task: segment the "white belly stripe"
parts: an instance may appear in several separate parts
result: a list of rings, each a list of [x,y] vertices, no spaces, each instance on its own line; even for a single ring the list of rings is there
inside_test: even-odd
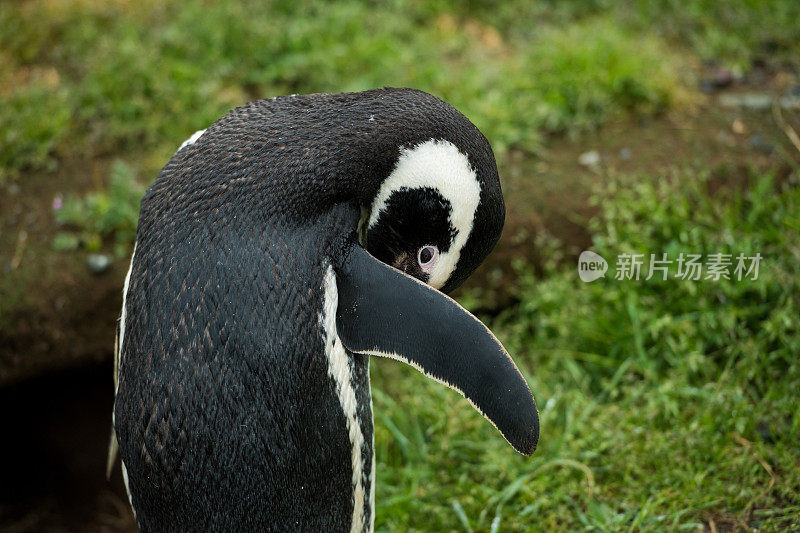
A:
[[[129,269],[124,282],[123,293],[123,301],[119,329],[119,335],[117,341],[114,370],[115,397],[118,391],[119,379],[119,372],[122,362],[122,355],[125,329],[126,311],[126,301],[129,288],[131,274],[133,267],[133,262],[136,250],[136,244],[135,242],[131,258]],[[130,504],[135,516],[135,509],[133,509],[131,494],[129,488],[127,472],[124,462],[121,462],[123,477]],[[112,425],[115,424],[115,408],[112,412]]]
[[[374,523],[376,514],[375,501],[376,466],[375,443],[374,420],[374,415],[373,404],[371,396],[371,384],[369,380],[369,372],[368,375],[368,385],[370,392],[370,415],[372,419],[372,425],[373,429],[372,438],[372,446],[371,448],[372,452],[370,476],[370,519],[369,532],[374,531]]]
[[[126,302],[130,281],[136,249],[136,244],[135,242],[128,271],[125,278],[123,290],[123,303],[120,318],[119,335],[117,345],[117,351],[115,355],[115,374],[114,378],[115,384],[115,396],[118,388],[118,379],[121,362],[121,357],[124,339],[126,315]]]
[[[345,416],[352,450],[353,515],[350,529],[351,533],[359,532],[365,529],[364,511],[365,505],[365,489],[362,479],[363,468],[362,459],[362,451],[364,440],[357,414],[357,403],[354,389],[351,383],[351,375],[347,354],[336,331],[336,313],[338,306],[338,294],[335,273],[329,264],[324,279],[324,304],[320,319],[325,338],[325,351],[328,362],[328,373],[335,381],[337,394]],[[372,519],[368,529],[372,531]],[[373,470],[371,482],[375,478]],[[374,517],[374,506],[371,513]]]

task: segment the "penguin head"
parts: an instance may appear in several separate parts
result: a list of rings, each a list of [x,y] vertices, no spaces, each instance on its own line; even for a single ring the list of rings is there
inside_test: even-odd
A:
[[[376,258],[444,292],[449,292],[458,287],[480,264],[496,244],[503,227],[505,210],[495,158],[487,140],[469,120],[449,105],[435,97],[419,91],[408,91],[413,104],[402,109],[407,114],[412,106],[414,120],[396,120],[390,138],[396,142],[396,149],[387,151],[395,156],[370,205],[365,206],[359,234],[362,245]]]

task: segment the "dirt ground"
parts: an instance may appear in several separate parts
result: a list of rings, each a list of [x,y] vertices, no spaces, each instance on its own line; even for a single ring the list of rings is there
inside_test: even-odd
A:
[[[109,483],[104,475],[113,394],[111,372],[114,325],[121,303],[121,288],[128,260],[117,260],[109,271],[99,276],[89,273],[83,253],[55,252],[50,244],[57,229],[51,206],[54,195],[80,194],[103,186],[109,162],[73,161],[50,173],[28,176],[7,185],[0,195],[0,406],[7,429],[0,466],[0,529],[7,531],[135,531],[118,466]],[[767,93],[799,80],[782,73],[759,73],[723,91],[703,93],[692,108],[646,120],[625,119],[574,139],[550,138],[546,154],[537,156],[513,151],[501,169],[508,212],[501,244],[465,286],[482,290],[484,312],[493,313],[514,301],[512,260],[521,258],[536,266],[542,263],[533,239],[539,234],[559,238],[570,261],[591,244],[586,224],[597,211],[588,203],[592,184],[614,172],[641,173],[653,179],[669,167],[710,168],[720,183],[740,184],[749,169],[773,168],[787,175],[799,157],[769,109],[723,105],[725,96],[754,92]],[[580,164],[581,155],[594,150],[600,161],[594,165]]]

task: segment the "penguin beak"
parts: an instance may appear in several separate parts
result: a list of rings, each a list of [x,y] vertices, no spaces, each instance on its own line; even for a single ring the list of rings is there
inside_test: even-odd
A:
[[[354,246],[336,272],[338,294],[337,333],[343,344],[351,352],[389,357],[410,364],[429,377],[459,392],[494,425],[515,449],[525,455],[531,455],[537,446],[539,429],[538,411],[530,388],[510,356],[488,328],[451,298],[414,278],[377,260],[359,246]]]

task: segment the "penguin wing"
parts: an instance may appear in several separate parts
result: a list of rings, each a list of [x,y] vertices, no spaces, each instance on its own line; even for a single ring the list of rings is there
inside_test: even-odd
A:
[[[389,357],[412,365],[429,377],[459,392],[496,427],[516,450],[525,455],[533,454],[538,441],[539,425],[538,412],[529,386],[508,353],[487,327],[450,297],[406,274],[377,260],[359,246],[354,246],[336,272],[338,289],[337,332],[344,346],[352,352]]]

